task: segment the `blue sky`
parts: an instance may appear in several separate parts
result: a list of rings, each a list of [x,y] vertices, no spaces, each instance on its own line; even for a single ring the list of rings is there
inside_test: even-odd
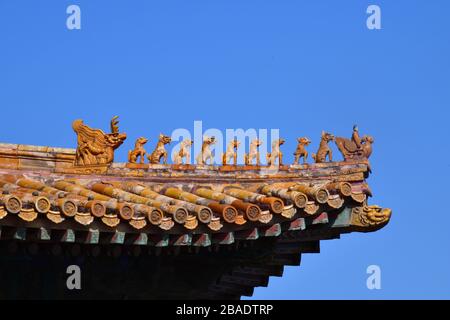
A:
[[[110,117],[121,115],[121,127],[130,137],[117,154],[117,161],[124,161],[136,137],[147,136],[154,142],[159,132],[170,133],[177,128],[193,129],[193,121],[202,120],[204,128],[279,128],[287,142],[284,148],[287,160],[291,162],[297,136],[309,136],[313,142],[311,151],[317,148],[321,130],[327,130],[338,136],[349,136],[354,123],[359,124],[360,130],[375,137],[374,153],[371,159],[373,173],[369,180],[374,196],[370,203],[393,208],[394,212],[391,224],[377,233],[344,235],[340,240],[322,242],[322,253],[303,256],[302,267],[287,267],[284,277],[271,279],[269,287],[256,289],[254,299],[389,299],[450,298],[450,231],[450,216],[446,202],[450,165],[448,135],[450,95],[450,1],[421,1],[346,1],[326,0],[296,1],[216,0],[120,1],[48,0],[44,1],[0,0],[0,105],[3,122],[0,128],[0,142],[6,142],[67,147],[75,147],[75,136],[71,129],[72,119],[83,118],[90,126],[108,129]],[[373,264],[380,265],[382,272],[382,290],[366,289],[366,267]],[[382,14],[382,30],[366,29],[366,8],[371,4],[379,4]],[[66,7],[72,4],[80,5],[82,29],[69,31],[66,27]]]

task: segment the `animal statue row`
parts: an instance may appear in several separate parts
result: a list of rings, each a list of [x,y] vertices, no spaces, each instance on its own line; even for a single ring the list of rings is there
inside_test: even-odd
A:
[[[72,126],[77,135],[77,145],[74,166],[108,165],[114,161],[114,152],[126,139],[128,135],[119,132],[118,117],[114,117],[111,121],[111,133],[106,133],[98,129],[93,129],[84,124],[82,120],[75,120]],[[373,137],[367,135],[360,137],[358,128],[355,124],[351,138],[336,137],[328,132],[322,131],[318,152],[310,154],[316,163],[333,162],[333,156],[329,143],[334,141],[346,161],[368,159],[372,153]],[[168,153],[165,147],[173,141],[168,135],[160,134],[156,147],[151,154],[147,154],[144,147],[148,142],[147,138],[141,137],[136,140],[134,149],[128,152],[128,163],[144,164],[146,155],[150,164],[168,163]],[[215,137],[204,136],[200,153],[196,156],[196,164],[201,165],[214,164],[213,146],[216,142]],[[174,155],[173,162],[178,165],[191,163],[191,149],[194,143],[191,139],[187,139],[181,142],[179,151]],[[272,144],[271,152],[266,154],[266,158],[268,166],[283,165],[283,154],[280,147],[285,143],[285,139],[277,139]],[[244,163],[248,166],[255,165],[259,167],[261,163],[259,147],[263,144],[261,140],[255,139],[250,142],[249,153],[244,153]],[[308,161],[309,153],[307,149],[311,142],[307,137],[297,138],[298,144],[294,154],[294,165],[299,165],[302,159],[305,165]],[[237,165],[237,158],[238,150],[242,143],[235,139],[228,144],[226,151],[222,156],[222,165]]]
[[[374,139],[370,136],[364,136],[360,139],[358,127],[354,125],[352,139],[340,138],[335,138],[332,134],[322,131],[320,144],[317,153],[312,153],[312,157],[315,163],[333,162],[333,153],[328,143],[334,141],[344,157],[345,161],[349,160],[368,159],[372,152],[372,146]],[[207,164],[213,164],[214,158],[211,148],[216,142],[214,137],[205,136],[203,142],[201,151],[196,158],[196,163],[200,165]],[[284,138],[273,141],[271,152],[266,155],[267,165],[272,166],[278,164],[283,165],[283,154],[281,151],[281,147],[285,142]],[[244,161],[245,165],[260,165],[261,163],[259,148],[262,144],[262,141],[258,139],[251,140],[249,153],[244,154]],[[297,139],[298,143],[297,148],[294,154],[294,165],[299,165],[302,158],[305,165],[308,160],[309,153],[307,149],[311,142],[308,137],[302,137]],[[149,162],[155,164],[160,163],[161,158],[164,158],[164,163],[167,163],[167,152],[164,146],[170,142],[170,138],[161,134],[156,150],[149,157]],[[228,144],[226,151],[222,156],[222,165],[237,165],[237,152],[241,144],[236,138]],[[191,148],[193,144],[192,140],[188,139],[181,142],[179,152],[174,155],[174,164],[183,164],[183,158],[188,165],[191,161]],[[139,156],[142,164],[144,160],[145,151],[142,146],[148,141],[144,138],[139,138],[136,142],[135,149],[129,152],[129,162],[136,163]]]

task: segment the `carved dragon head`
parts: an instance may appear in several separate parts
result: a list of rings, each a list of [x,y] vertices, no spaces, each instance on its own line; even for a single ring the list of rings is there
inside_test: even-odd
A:
[[[75,160],[74,164],[78,166],[105,164],[111,164],[114,160],[114,151],[126,141],[127,135],[119,132],[118,122],[118,118],[116,115],[111,121],[111,133],[106,133],[99,129],[94,129],[84,124],[82,119],[78,119],[73,122],[72,126],[77,136],[77,147]]]
[[[118,123],[119,125],[118,116],[115,116],[111,121],[111,133],[109,134],[105,134],[105,136],[106,140],[110,147],[111,147],[115,150],[116,149],[123,144],[127,137],[126,133],[120,133]]]
[[[368,225],[376,225],[383,224],[387,222],[388,222],[391,217],[392,213],[392,210],[388,208],[382,208],[376,205],[371,205],[373,206],[365,206],[363,209],[363,214],[361,214],[360,218],[362,222]]]

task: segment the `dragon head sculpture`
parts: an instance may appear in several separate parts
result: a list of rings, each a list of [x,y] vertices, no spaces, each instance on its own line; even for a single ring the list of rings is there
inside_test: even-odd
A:
[[[98,165],[109,164],[114,161],[114,151],[123,144],[127,137],[126,133],[119,133],[118,118],[116,115],[111,121],[111,133],[106,134],[101,129],[93,129],[83,123],[83,120],[75,120],[72,125],[74,130],[77,135],[77,146],[75,164],[77,166]]]

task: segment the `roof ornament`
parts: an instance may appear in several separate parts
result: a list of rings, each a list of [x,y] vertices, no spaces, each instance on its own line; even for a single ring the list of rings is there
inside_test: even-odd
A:
[[[206,164],[209,159],[212,165],[214,162],[214,158],[212,153],[211,146],[215,144],[217,142],[216,141],[215,137],[212,137],[204,136],[203,140],[202,149],[201,151],[196,158],[197,163],[198,165],[202,165]]]
[[[332,163],[332,153],[331,149],[328,144],[330,141],[334,141],[335,137],[331,134],[324,131],[322,131],[321,141],[318,149],[317,154],[312,153],[312,156],[316,163],[321,163],[326,162],[327,156],[330,163],[331,161]]]
[[[280,146],[284,144],[286,140],[282,139],[276,139],[272,144],[272,148],[271,153],[267,153],[266,157],[268,166],[274,166],[278,158],[279,167],[280,166],[282,166],[283,154],[280,150]]]
[[[256,160],[256,165],[260,167],[260,155],[259,148],[262,144],[262,141],[259,139],[255,139],[251,141],[249,153],[244,155],[244,161],[246,166],[252,165],[254,160]]]
[[[180,165],[183,164],[183,159],[186,159],[185,163],[189,165],[190,163],[191,165],[191,148],[194,143],[191,139],[186,139],[181,142],[179,152],[175,154],[173,160],[174,164]]]
[[[148,159],[151,164],[159,164],[162,158],[164,162],[164,164],[167,164],[168,160],[168,153],[165,148],[165,145],[169,144],[173,141],[172,140],[169,136],[165,136],[164,134],[160,134],[159,139],[159,140],[155,149],[152,154],[148,156]]]
[[[137,163],[137,159],[140,158],[140,164],[144,164],[145,159],[146,151],[143,146],[149,141],[145,137],[141,137],[136,140],[134,149],[129,151],[128,156],[128,162],[131,163],[135,164]]]
[[[127,137],[126,133],[119,133],[118,118],[116,115],[111,121],[111,129],[112,133],[107,134],[99,129],[93,129],[83,123],[83,120],[75,120],[72,125],[73,129],[77,135],[77,147],[74,165],[76,166],[107,165],[111,164],[114,160],[114,151],[123,144]]]
[[[339,137],[337,137],[335,141],[338,148],[342,154],[345,161],[367,159],[371,156],[372,152],[372,145],[374,141],[373,137],[365,135],[361,139],[360,137],[358,128],[355,124],[353,128],[352,138],[350,139]]]
[[[233,163],[236,167],[237,163],[237,150],[240,146],[241,144],[236,138],[233,140],[229,142],[226,152],[223,154],[222,158],[223,166],[224,166],[228,165],[231,161],[232,158],[233,162]]]
[[[307,137],[297,138],[298,144],[297,148],[294,154],[295,158],[294,163],[294,165],[298,165],[300,161],[301,158],[303,158],[303,163],[306,164],[308,159],[308,153],[306,149],[306,148],[311,142]]]

